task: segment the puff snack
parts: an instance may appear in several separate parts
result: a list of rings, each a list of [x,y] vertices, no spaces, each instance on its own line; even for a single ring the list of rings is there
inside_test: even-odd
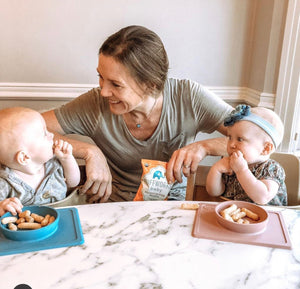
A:
[[[243,218],[246,217],[247,217],[255,221],[257,221],[259,220],[259,216],[257,214],[246,208],[239,208],[234,204],[231,205],[231,206],[225,209],[220,212],[221,216],[227,220],[241,224],[248,224],[250,223],[249,220]]]
[[[190,210],[197,210],[199,208],[199,204],[195,203],[182,203],[181,205],[181,209]]]

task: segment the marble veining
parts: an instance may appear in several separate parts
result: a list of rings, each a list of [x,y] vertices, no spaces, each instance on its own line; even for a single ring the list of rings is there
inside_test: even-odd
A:
[[[252,288],[261,289],[270,288],[274,289],[295,288],[300,288],[300,211],[288,209],[281,209],[286,224],[288,228],[293,246],[293,250],[280,249],[194,238],[191,235],[195,211],[181,210],[180,206],[181,202],[133,202],[84,205],[77,207],[79,213],[85,241],[83,245],[5,256],[0,256],[0,288],[12,289],[19,284],[27,284],[34,289],[54,288],[59,289],[101,288],[144,289],[152,288],[161,289],[189,289],[198,288],[213,289]]]

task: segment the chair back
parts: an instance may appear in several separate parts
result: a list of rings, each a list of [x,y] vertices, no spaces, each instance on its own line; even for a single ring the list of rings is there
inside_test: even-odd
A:
[[[285,183],[287,188],[288,200],[288,206],[295,206],[300,205],[300,161],[298,157],[293,154],[289,153],[276,152],[271,155],[271,159],[275,160],[276,161],[284,168],[286,176]]]
[[[208,173],[211,166],[203,165],[199,165],[197,170],[195,174],[191,175],[187,180],[186,199],[187,200],[191,200],[210,201],[220,201],[219,198],[209,196],[206,191],[206,178]]]

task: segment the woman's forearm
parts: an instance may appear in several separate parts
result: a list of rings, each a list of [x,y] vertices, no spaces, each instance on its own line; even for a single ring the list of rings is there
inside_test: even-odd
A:
[[[206,155],[217,156],[227,156],[227,138],[225,137],[221,137],[217,138],[209,139],[199,141],[199,145],[200,144],[205,148],[206,154]]]

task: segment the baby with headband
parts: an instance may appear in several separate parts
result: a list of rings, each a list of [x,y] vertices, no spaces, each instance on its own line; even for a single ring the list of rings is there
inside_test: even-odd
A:
[[[256,107],[251,109],[249,105],[238,105],[234,111],[224,120],[224,125],[228,127],[228,140],[227,147],[228,157],[224,157],[213,165],[208,174],[206,182],[206,189],[209,195],[214,196],[222,196],[229,199],[253,202],[262,205],[287,205],[287,196],[285,182],[285,172],[281,165],[269,157],[281,143],[283,136],[284,128],[282,122],[277,114],[271,110],[261,107]]]

